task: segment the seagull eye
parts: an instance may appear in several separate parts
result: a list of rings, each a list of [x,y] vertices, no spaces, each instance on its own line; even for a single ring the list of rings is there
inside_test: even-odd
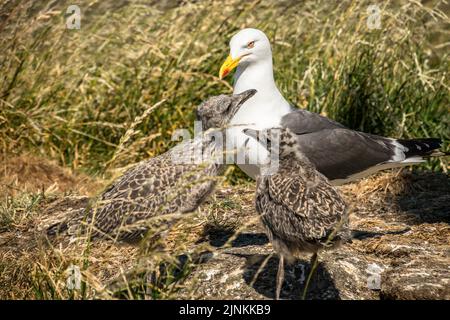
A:
[[[255,43],[255,41],[252,41],[247,44],[247,48],[250,49],[254,47]]]

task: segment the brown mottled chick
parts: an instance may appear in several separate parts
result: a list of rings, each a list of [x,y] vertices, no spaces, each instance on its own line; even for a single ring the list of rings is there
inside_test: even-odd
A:
[[[259,214],[268,234],[270,240],[275,250],[280,255],[277,277],[276,299],[279,299],[282,284],[284,277],[284,258],[291,262],[299,252],[313,252],[311,276],[317,262],[317,252],[322,249],[326,249],[335,247],[342,242],[350,239],[350,232],[348,228],[348,216],[346,203],[336,188],[331,185],[326,177],[320,173],[302,152],[297,139],[301,139],[301,136],[296,136],[288,129],[273,128],[269,130],[259,131],[251,129],[243,129],[244,133],[262,143],[271,153],[271,158],[279,162],[272,161],[272,166],[279,165],[270,171],[268,163],[257,180],[257,187],[255,199],[256,210]],[[305,289],[308,287],[309,277]]]
[[[208,130],[198,137],[178,145],[169,151],[159,156],[143,161],[128,171],[114,182],[100,195],[98,200],[89,208],[76,213],[64,222],[53,225],[47,229],[47,235],[66,233],[71,236],[82,235],[89,231],[91,239],[100,238],[107,238],[122,241],[136,241],[142,238],[150,228],[151,223],[160,227],[164,225],[162,217],[175,216],[194,211],[207,197],[214,189],[216,182],[215,176],[221,174],[226,164],[212,157],[223,155],[222,145],[217,138],[221,136],[222,130],[239,109],[244,102],[256,93],[256,90],[249,90],[237,95],[222,95],[210,98],[197,108],[197,115],[202,124],[203,129]],[[222,154],[217,155],[216,151]]]

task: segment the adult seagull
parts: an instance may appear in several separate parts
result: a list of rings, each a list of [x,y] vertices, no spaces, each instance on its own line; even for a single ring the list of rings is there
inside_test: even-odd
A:
[[[220,69],[219,76],[222,79],[234,69],[237,68],[234,78],[233,94],[237,94],[250,89],[256,89],[257,93],[244,103],[232,119],[227,134],[228,142],[232,142],[232,147],[240,153],[246,148],[248,158],[240,157],[237,163],[242,170],[253,178],[259,173],[259,168],[268,158],[268,152],[254,139],[249,140],[242,131],[243,127],[261,130],[276,127],[286,127],[297,134],[297,140],[305,154],[316,167],[323,174],[335,185],[340,185],[366,176],[380,170],[415,164],[424,162],[426,157],[444,154],[436,151],[441,145],[441,139],[427,138],[409,140],[388,138],[352,130],[336,122],[318,114],[295,108],[283,97],[276,85],[274,78],[271,46],[268,37],[260,30],[249,28],[240,31],[231,38],[230,45],[230,53]]]

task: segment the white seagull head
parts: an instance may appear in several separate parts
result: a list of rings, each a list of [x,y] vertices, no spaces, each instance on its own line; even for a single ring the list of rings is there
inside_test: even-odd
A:
[[[292,111],[289,103],[282,95],[276,85],[274,78],[271,46],[268,37],[260,30],[247,28],[240,31],[231,38],[230,42],[229,55],[220,69],[218,77],[223,78],[234,69],[238,69],[234,75],[233,94],[239,94],[251,89],[256,89],[257,93],[249,99],[245,101],[231,120],[227,133],[227,142],[231,142],[234,149],[239,150],[237,156],[239,166],[249,175],[253,177],[259,174],[258,166],[265,165],[271,154],[259,143],[242,132],[242,128],[249,128],[261,130],[280,126],[282,117]]]
[[[230,54],[220,69],[219,74],[221,80],[235,68],[238,66],[242,67],[246,67],[252,64],[256,64],[261,61],[268,61],[272,62],[272,53],[269,39],[267,37],[263,32],[257,29],[247,28],[240,31],[231,38],[230,43]]]

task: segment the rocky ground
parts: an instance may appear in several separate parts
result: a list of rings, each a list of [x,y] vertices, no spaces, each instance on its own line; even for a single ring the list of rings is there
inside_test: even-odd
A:
[[[450,186],[448,177],[441,175],[420,175],[404,174],[400,176],[385,174],[376,178],[342,188],[348,199],[356,206],[350,220],[352,229],[360,230],[359,238],[335,251],[320,253],[320,264],[309,291],[308,298],[313,299],[450,299],[450,229],[449,225],[450,211]],[[207,298],[244,299],[260,299],[273,298],[278,259],[273,252],[260,224],[256,222],[240,232],[228,248],[219,248],[226,241],[228,235],[211,235],[210,240],[211,244],[218,247],[217,251],[208,262],[201,265],[191,276],[197,288],[195,297]],[[282,299],[300,299],[309,268],[309,256],[303,256],[296,263],[286,267],[286,278],[282,292]],[[244,213],[249,219],[254,216],[254,211],[250,207]],[[251,197],[251,190],[247,190],[246,196]]]
[[[117,297],[223,299],[273,299],[278,261],[253,208],[254,185],[222,186],[210,200],[189,220],[179,223],[164,240],[163,247],[150,247],[143,245],[121,245],[104,242],[91,244],[87,253],[87,246],[64,242],[50,244],[43,239],[41,229],[44,222],[62,216],[70,209],[86,206],[88,200],[81,188],[74,191],[67,191],[67,183],[79,181],[80,177],[67,178],[63,170],[59,176],[48,176],[47,186],[40,186],[44,190],[62,179],[64,192],[53,186],[51,196],[44,192],[33,207],[16,192],[3,205],[3,212],[15,212],[8,223],[2,218],[0,231],[0,298],[113,298]],[[448,175],[435,173],[414,173],[405,170],[385,173],[341,188],[352,208],[351,228],[357,230],[355,239],[337,250],[320,253],[318,269],[308,290],[307,299],[450,299],[450,179]],[[309,256],[305,255],[285,268],[286,276],[281,295],[282,299],[300,299],[309,271]],[[82,265],[83,275],[92,291],[71,297],[64,289],[64,270],[73,262]],[[169,264],[176,266],[169,282],[163,267]],[[143,294],[136,288],[143,285],[147,288]],[[156,284],[157,289],[149,291],[148,284]],[[138,278],[142,281],[136,286],[133,281]],[[28,178],[28,192],[32,189]],[[88,182],[79,184],[85,188]]]

